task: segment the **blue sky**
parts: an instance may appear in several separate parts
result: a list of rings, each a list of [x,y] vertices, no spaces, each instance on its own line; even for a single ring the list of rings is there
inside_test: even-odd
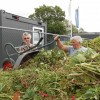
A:
[[[72,0],[71,3],[71,9],[72,23],[75,24],[75,10],[79,5],[79,25],[80,23],[79,27],[82,27],[85,31],[92,32],[100,32],[100,0]],[[34,8],[36,8],[43,5],[44,4],[48,6],[53,6],[57,5],[57,6],[61,7],[62,10],[65,11],[66,15],[66,18],[68,18],[68,7],[70,0],[0,0],[0,9],[2,9],[6,11],[7,12],[19,15],[25,17],[27,17],[34,12]]]

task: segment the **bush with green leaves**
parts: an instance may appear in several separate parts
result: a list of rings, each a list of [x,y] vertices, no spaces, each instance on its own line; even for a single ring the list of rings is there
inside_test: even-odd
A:
[[[94,49],[87,49],[89,50],[85,53],[81,52],[71,58],[66,53],[62,51],[57,48],[53,49],[48,51],[42,50],[32,59],[29,60],[22,65],[19,69],[15,70],[13,69],[8,72],[6,71],[2,71],[1,69],[0,76],[0,100],[14,100],[13,98],[17,96],[19,99],[20,100],[74,100],[72,99],[79,100],[99,100],[100,98],[100,56],[99,52],[96,53],[95,51],[100,51],[99,44],[100,43],[95,43],[97,44]],[[92,41],[97,41],[99,37],[93,40],[90,40],[92,44]],[[88,44],[85,46],[91,47],[93,47]]]

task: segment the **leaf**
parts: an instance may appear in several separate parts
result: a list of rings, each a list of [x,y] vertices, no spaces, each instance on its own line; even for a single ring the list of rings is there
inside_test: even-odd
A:
[[[48,94],[43,92],[39,91],[39,94],[43,97],[48,97]]]
[[[19,91],[17,91],[14,95],[12,100],[19,100],[20,93],[20,89]]]
[[[22,80],[22,82],[27,89],[29,87],[27,81],[26,80]]]
[[[0,93],[2,91],[5,86],[5,84],[1,83],[0,84]]]

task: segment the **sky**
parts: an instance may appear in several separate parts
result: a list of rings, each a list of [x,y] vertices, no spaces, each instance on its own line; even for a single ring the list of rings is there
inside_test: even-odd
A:
[[[75,25],[75,8],[76,10],[79,6],[79,28],[83,28],[85,31],[90,32],[100,32],[100,0],[71,0],[71,19],[73,24]],[[43,6],[44,3],[47,6],[53,6],[53,7],[57,5],[58,6],[64,11],[65,11],[66,17],[66,19],[70,18],[68,16],[68,12],[69,4],[70,0],[0,0],[0,11],[1,9],[6,11],[7,12],[21,16],[28,18],[29,15],[35,12],[35,9],[33,8],[39,8],[39,6]]]

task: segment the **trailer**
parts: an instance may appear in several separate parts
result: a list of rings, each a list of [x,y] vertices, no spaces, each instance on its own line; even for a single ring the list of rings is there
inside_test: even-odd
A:
[[[3,66],[3,63],[7,57],[7,55],[5,51],[5,46],[8,42],[9,45],[9,43],[14,45],[14,47],[17,47],[22,45],[22,34],[25,32],[29,32],[32,36],[32,41],[30,41],[34,44],[38,44],[37,43],[42,36],[43,38],[43,39],[41,43],[41,45],[45,45],[43,44],[47,43],[46,37],[48,37],[44,34],[40,34],[39,32],[44,33],[42,32],[47,32],[47,27],[45,23],[27,18],[14,14],[9,13],[4,10],[0,10],[0,68],[4,67]],[[10,47],[8,47],[8,48],[11,53],[14,52],[14,51],[15,50]],[[15,61],[17,60],[17,56],[15,54],[13,57],[14,62]]]

